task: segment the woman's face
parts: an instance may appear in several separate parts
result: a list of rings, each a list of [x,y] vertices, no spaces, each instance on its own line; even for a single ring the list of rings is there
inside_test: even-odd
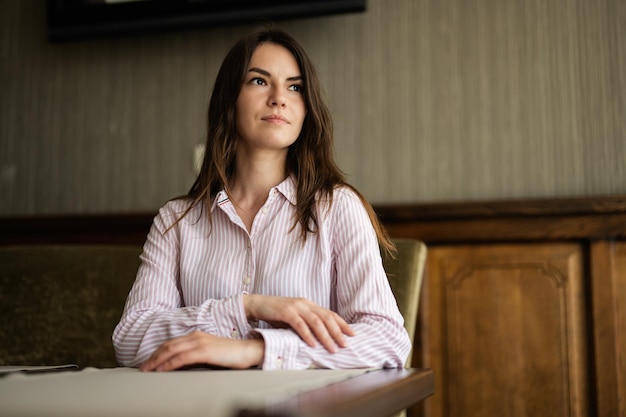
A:
[[[278,150],[286,152],[288,147],[295,142],[301,131],[306,112],[306,107],[302,91],[303,87],[302,75],[296,60],[289,50],[279,45],[265,42],[259,45],[252,54],[248,70],[236,103],[236,126],[240,144],[257,150]]]

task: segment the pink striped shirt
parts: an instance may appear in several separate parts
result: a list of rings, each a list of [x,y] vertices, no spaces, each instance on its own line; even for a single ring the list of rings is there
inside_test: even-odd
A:
[[[264,369],[403,367],[411,345],[384,270],[376,237],[366,211],[357,195],[346,187],[335,190],[331,208],[322,202],[318,204],[319,229],[302,243],[299,223],[293,230],[296,192],[292,177],[271,190],[267,200],[256,216],[249,234],[225,192],[218,193],[210,209],[213,217],[212,227],[199,204],[181,221],[166,233],[190,202],[183,200],[170,201],[159,210],[146,240],[136,281],[128,297],[123,315],[113,334],[113,341],[118,361],[125,366],[137,366],[144,361],[166,340],[197,330],[229,338],[263,337],[265,344]],[[273,328],[263,321],[251,323],[247,320],[242,299],[244,293],[306,298],[341,315],[353,328],[355,335],[348,338],[348,346],[335,353],[328,352],[321,345],[311,348],[292,330]]]

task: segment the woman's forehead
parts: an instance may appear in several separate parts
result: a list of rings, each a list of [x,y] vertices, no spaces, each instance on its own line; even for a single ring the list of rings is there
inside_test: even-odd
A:
[[[257,46],[251,55],[247,70],[256,67],[268,70],[273,68],[275,72],[296,72],[290,76],[296,76],[301,75],[301,68],[295,56],[289,49],[282,45],[271,42],[263,42]]]

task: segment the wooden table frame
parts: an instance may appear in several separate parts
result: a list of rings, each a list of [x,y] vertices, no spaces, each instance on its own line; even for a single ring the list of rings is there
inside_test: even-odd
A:
[[[434,377],[431,369],[386,369],[373,371],[359,376],[318,389],[306,392],[285,401],[268,405],[262,408],[251,410],[242,410],[237,417],[343,417],[348,416],[371,417],[384,417],[392,415],[421,401],[434,393]]]

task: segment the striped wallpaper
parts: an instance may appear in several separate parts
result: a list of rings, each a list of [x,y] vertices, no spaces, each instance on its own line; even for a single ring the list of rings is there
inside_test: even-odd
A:
[[[304,44],[317,65],[336,119],[336,157],[351,181],[375,204],[617,194],[626,194],[626,1],[616,0],[368,0],[367,12],[278,22]],[[193,148],[202,140],[207,102],[214,77],[227,50],[250,26],[240,26],[49,45],[45,36],[45,1],[0,1],[0,216],[154,211],[167,199],[186,192],[193,180]]]

